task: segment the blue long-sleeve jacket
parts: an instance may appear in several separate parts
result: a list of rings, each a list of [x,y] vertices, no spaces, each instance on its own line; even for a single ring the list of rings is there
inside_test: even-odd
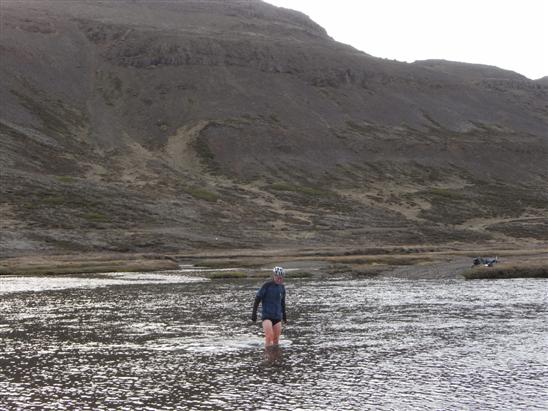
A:
[[[254,320],[256,319],[256,315],[259,303],[262,305],[262,318],[265,319],[282,320],[286,321],[285,298],[286,295],[285,286],[281,284],[277,284],[273,281],[269,281],[262,285],[262,287],[257,292],[253,309],[252,318]]]

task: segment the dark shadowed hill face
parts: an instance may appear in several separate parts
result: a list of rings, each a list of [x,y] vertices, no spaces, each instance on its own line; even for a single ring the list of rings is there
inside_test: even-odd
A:
[[[0,69],[2,198],[2,233],[0,244],[3,254],[44,251],[103,250],[135,251],[178,250],[190,247],[264,247],[272,244],[347,245],[526,239],[530,241],[546,239],[548,86],[498,68],[434,60],[406,64],[374,58],[331,39],[324,30],[303,14],[257,1],[53,1],[3,1],[1,7]]]
[[[466,82],[473,82],[491,80],[497,80],[520,81],[527,80],[526,77],[512,71],[500,69],[500,68],[493,66],[455,62],[443,60],[424,60],[420,61],[415,61],[414,65],[425,67],[454,76]]]

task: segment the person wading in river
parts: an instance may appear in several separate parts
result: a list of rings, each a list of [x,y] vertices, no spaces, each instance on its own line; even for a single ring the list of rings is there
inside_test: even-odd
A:
[[[274,267],[272,280],[263,284],[261,288],[257,291],[251,318],[254,323],[257,319],[257,310],[260,302],[262,306],[262,323],[265,336],[265,347],[270,347],[278,344],[282,329],[281,321],[287,322],[285,306],[285,288],[283,284],[285,275],[285,270],[281,267]]]

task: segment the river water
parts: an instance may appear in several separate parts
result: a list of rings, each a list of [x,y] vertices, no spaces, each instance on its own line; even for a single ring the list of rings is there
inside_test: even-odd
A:
[[[287,279],[288,320],[279,349],[264,351],[260,326],[249,321],[255,291],[262,283],[258,280],[205,280],[188,277],[182,273],[165,272],[149,274],[118,274],[64,277],[0,277],[0,409],[161,410],[332,410],[395,409],[457,410],[470,409],[523,410],[548,409],[548,281],[543,279],[503,280],[491,281],[371,279]]]

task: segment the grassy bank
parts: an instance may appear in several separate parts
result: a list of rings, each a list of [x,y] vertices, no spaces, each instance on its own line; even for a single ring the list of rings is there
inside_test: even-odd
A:
[[[493,267],[482,267],[472,268],[462,273],[465,278],[469,280],[476,279],[500,279],[523,278],[548,278],[548,265],[542,264],[528,264],[518,265],[503,264]]]
[[[198,253],[164,255],[160,254],[131,254],[110,252],[90,254],[50,255],[33,255],[7,258],[0,258],[0,275],[35,275],[175,270],[182,264],[199,268],[208,268],[212,271],[198,270],[193,274],[213,279],[262,278],[269,278],[271,267],[279,265],[289,269],[288,278],[328,277],[346,275],[357,277],[372,277],[380,275],[398,276],[404,278],[453,278],[460,273],[467,279],[484,278],[545,277],[548,265],[548,248],[533,248],[512,247],[493,249],[481,249],[421,247],[380,247],[358,249],[336,249],[308,248],[304,249],[232,250],[211,250]],[[491,268],[480,267],[469,270],[473,257],[479,255],[496,255],[504,261]]]
[[[94,273],[107,272],[138,272],[147,271],[170,270],[176,269],[180,266],[173,260],[161,258],[151,258],[140,256],[130,256],[125,258],[119,257],[110,258],[105,256],[97,257],[54,256],[33,259],[25,258],[17,258],[5,259],[0,261],[0,275],[49,275],[72,274]]]
[[[249,279],[266,279],[270,277],[270,272],[250,270],[244,271],[228,271],[210,272],[206,273],[200,272],[199,276],[208,278],[213,279],[240,279],[244,278]],[[311,272],[301,271],[296,272],[290,272],[287,274],[289,279],[304,278],[311,278],[314,276]]]

